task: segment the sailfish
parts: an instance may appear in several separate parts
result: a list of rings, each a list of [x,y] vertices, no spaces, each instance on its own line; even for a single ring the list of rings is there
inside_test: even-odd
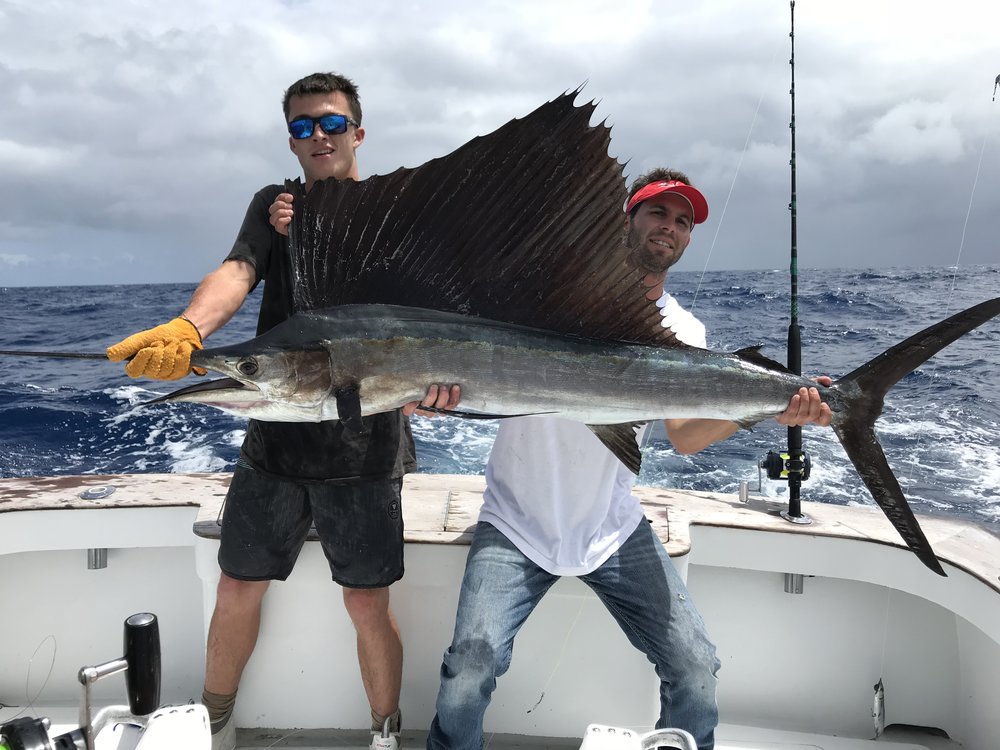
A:
[[[782,412],[799,387],[816,385],[750,347],[729,354],[692,348],[678,341],[640,285],[646,271],[623,236],[624,166],[609,155],[610,127],[590,124],[596,104],[575,105],[578,92],[569,92],[440,158],[361,181],[323,180],[305,193],[297,182],[285,186],[296,195],[289,242],[295,315],[259,337],[240,344],[193,352],[192,363],[228,376],[178,390],[158,400],[203,402],[237,415],[280,421],[340,420],[360,430],[360,417],[419,400],[430,383],[459,383],[462,387],[462,416],[554,415],[581,421],[636,474],[642,458],[634,437],[635,424],[666,418],[728,418],[746,428]],[[940,349],[1000,313],[1000,297],[979,304],[915,334],[820,391],[834,413],[832,427],[868,489],[908,547],[933,571],[945,575],[887,462],[874,430],[887,390]]]

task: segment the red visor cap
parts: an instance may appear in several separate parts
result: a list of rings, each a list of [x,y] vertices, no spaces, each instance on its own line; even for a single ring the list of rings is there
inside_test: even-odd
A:
[[[700,224],[708,219],[708,203],[702,193],[696,188],[678,180],[653,182],[639,190],[629,201],[625,210],[626,214],[630,214],[639,203],[666,192],[674,193],[684,198],[690,204],[692,211],[692,219],[694,224]]]

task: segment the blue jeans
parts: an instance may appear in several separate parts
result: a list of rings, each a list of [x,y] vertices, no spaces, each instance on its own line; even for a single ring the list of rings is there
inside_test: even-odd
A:
[[[643,520],[622,547],[594,572],[579,577],[597,594],[634,646],[649,658],[660,680],[660,715],[655,727],[683,728],[693,735],[701,750],[712,750],[718,717],[716,699],[717,671],[721,667],[702,620],[663,547],[648,523]],[[444,655],[435,717],[427,740],[428,750],[481,750],[484,715],[499,677],[509,669],[515,635],[558,576],[546,572],[523,555],[501,532],[486,522],[479,523],[470,549],[460,595],[453,642]]]

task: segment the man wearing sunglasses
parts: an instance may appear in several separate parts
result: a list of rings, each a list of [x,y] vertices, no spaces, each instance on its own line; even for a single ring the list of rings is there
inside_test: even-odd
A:
[[[284,580],[290,573],[310,527],[314,522],[334,580],[342,586],[345,606],[355,627],[362,679],[372,710],[373,747],[388,750],[398,747],[402,646],[389,603],[389,586],[403,575],[401,488],[403,474],[415,468],[414,447],[406,416],[399,410],[364,418],[365,431],[344,430],[341,421],[292,424],[250,421],[226,500],[219,555],[221,575],[208,636],[204,700],[213,728],[212,750],[232,750],[235,745],[235,723],[232,718],[239,681],[257,640],[262,600],[271,580]],[[183,313],[169,323],[138,333],[107,349],[110,360],[129,360],[125,371],[131,376],[173,380],[191,372],[190,353],[202,347],[202,340],[228,322],[258,283],[265,282],[258,320],[259,335],[292,315],[287,236],[273,230],[269,210],[284,188],[272,184],[254,195],[231,252],[221,266],[203,279]],[[303,168],[305,190],[324,178],[359,180],[356,152],[365,138],[357,89],[349,79],[332,73],[317,73],[297,81],[286,91],[283,104],[289,146]],[[447,393],[428,392],[429,403],[453,408]]]

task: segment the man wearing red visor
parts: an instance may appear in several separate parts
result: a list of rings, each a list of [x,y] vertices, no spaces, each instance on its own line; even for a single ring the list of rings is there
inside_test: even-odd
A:
[[[632,489],[636,477],[581,423],[546,416],[502,419],[485,473],[487,489],[465,569],[452,644],[444,655],[441,685],[427,747],[431,750],[477,750],[483,746],[483,720],[496,680],[509,667],[515,635],[549,588],[562,576],[577,576],[597,594],[633,645],[652,662],[659,680],[660,711],[655,726],[685,729],[703,750],[713,749],[718,715],[715,691],[720,660],[682,580],[650,526]],[[708,202],[681,172],[658,169],[637,179],[630,190],[624,217],[625,241],[646,273],[646,296],[662,307],[663,323],[688,345],[706,348],[705,327],[662,289],[667,270],[680,259],[691,238],[691,230],[708,217]],[[694,453],[737,432],[737,424],[722,420],[678,419],[665,421],[667,434],[677,452]],[[778,419],[782,424],[829,424],[830,412],[815,389],[802,390]]]

